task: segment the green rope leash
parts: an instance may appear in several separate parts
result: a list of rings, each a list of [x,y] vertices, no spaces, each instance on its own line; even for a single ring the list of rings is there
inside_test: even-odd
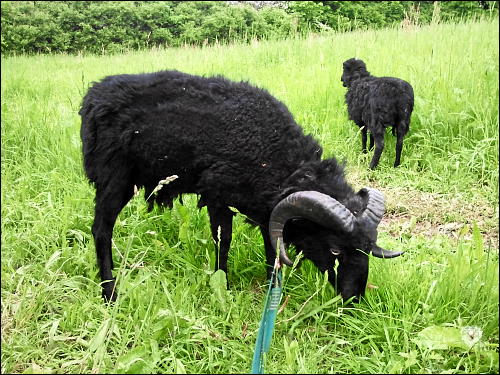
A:
[[[264,354],[268,353],[274,328],[278,308],[282,295],[282,273],[278,260],[276,260],[271,278],[267,295],[265,302],[264,309],[257,337],[252,364],[251,374],[264,374]]]

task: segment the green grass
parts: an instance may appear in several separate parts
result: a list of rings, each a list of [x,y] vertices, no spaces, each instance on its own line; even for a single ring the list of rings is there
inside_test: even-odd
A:
[[[89,83],[110,74],[149,72],[166,68],[199,74],[220,74],[264,87],[287,104],[298,122],[323,145],[325,155],[347,160],[347,179],[356,189],[365,186],[378,187],[387,197],[387,213],[381,224],[379,244],[392,250],[406,249],[405,256],[389,260],[371,259],[369,282],[379,288],[368,289],[364,300],[350,309],[342,306],[325,278],[309,262],[285,271],[285,296],[287,303],[278,318],[265,371],[272,373],[498,373],[498,57],[498,19],[490,21],[329,35],[239,45],[145,51],[113,56],[70,56],[64,55],[2,58],[1,86],[2,114],[2,223],[2,336],[1,373],[44,372],[67,373],[113,372],[212,373],[248,373],[266,291],[263,246],[259,231],[236,216],[229,262],[231,290],[227,292],[211,281],[214,257],[206,209],[197,210],[195,197],[186,197],[183,207],[177,201],[172,210],[147,212],[141,196],[136,198],[123,210],[115,227],[113,248],[120,295],[117,303],[109,307],[102,303],[91,230],[94,191],[83,175],[80,147],[78,108]],[[340,78],[343,61],[353,56],[364,59],[371,74],[401,77],[413,85],[416,97],[409,135],[405,139],[401,167],[393,169],[395,142],[390,133],[377,171],[368,171],[371,154],[362,155],[359,129],[348,120]],[[457,337],[467,325],[483,332],[471,349]]]

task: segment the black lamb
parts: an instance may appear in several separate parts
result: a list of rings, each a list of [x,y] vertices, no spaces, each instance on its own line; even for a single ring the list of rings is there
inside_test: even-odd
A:
[[[378,257],[389,258],[403,254],[382,249],[376,245],[378,225],[384,212],[384,199],[379,191],[365,188],[356,193],[345,181],[343,167],[334,158],[321,160],[322,148],[311,136],[305,135],[285,106],[266,91],[244,82],[233,82],[219,76],[207,78],[172,71],[145,74],[108,76],[88,90],[79,113],[82,119],[81,136],[83,147],[84,168],[89,179],[96,188],[94,221],[92,230],[105,300],[116,300],[111,247],[112,230],[117,216],[134,194],[134,186],[145,188],[145,196],[151,208],[154,203],[171,207],[173,199],[185,193],[199,194],[199,207],[207,206],[216,253],[215,268],[227,271],[228,253],[232,236],[232,206],[245,215],[252,224],[259,227],[264,241],[268,274],[270,278],[276,255],[277,242],[282,263],[292,265],[285,249],[291,243],[322,271],[328,270],[330,281],[345,299],[363,296],[368,274],[368,252]],[[153,191],[160,181],[175,174],[179,177],[157,191]],[[336,259],[339,267],[334,269]]]
[[[366,153],[367,130],[370,132],[370,151],[375,141],[375,150],[369,167],[373,169],[377,166],[384,147],[384,136],[386,127],[392,127],[392,134],[397,137],[394,167],[399,166],[403,143],[403,139],[409,130],[410,120],[414,104],[414,95],[412,86],[404,80],[391,77],[374,77],[367,71],[365,63],[359,59],[352,58],[343,62],[343,73],[341,79],[343,86],[348,88],[345,97],[348,108],[349,119],[353,120],[361,129],[362,135],[362,151]]]

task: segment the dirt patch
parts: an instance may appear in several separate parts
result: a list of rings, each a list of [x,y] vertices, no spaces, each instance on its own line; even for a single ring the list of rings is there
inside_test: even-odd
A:
[[[14,329],[15,323],[14,316],[20,307],[21,301],[20,297],[15,293],[7,293],[4,295],[2,295],[2,300],[1,323],[1,339],[2,345],[8,345],[11,331]]]
[[[476,198],[473,203],[458,195],[453,196],[434,193],[429,193],[399,188],[380,187],[386,198],[386,213],[380,225],[381,229],[384,229],[395,235],[399,234],[405,230],[409,230],[413,233],[431,237],[442,235],[456,239],[461,236],[467,239],[471,237],[472,229],[475,222],[483,236],[485,245],[498,249],[499,234],[498,219],[498,207],[493,206],[487,202]]]
[[[423,235],[430,238],[439,235],[446,236],[454,239],[463,238],[467,239],[472,237],[472,229],[475,224],[482,234],[484,245],[499,250],[499,209],[498,204],[492,204],[490,200],[480,194],[474,195],[473,200],[462,193],[433,193],[417,190],[407,186],[384,186],[371,176],[371,172],[364,169],[352,168],[349,172],[349,181],[354,182],[353,187],[360,188],[366,186],[376,188],[383,192],[386,199],[386,212],[379,228],[395,236],[408,235]]]

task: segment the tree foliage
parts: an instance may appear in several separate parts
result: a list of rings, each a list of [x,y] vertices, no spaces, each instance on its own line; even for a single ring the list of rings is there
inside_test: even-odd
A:
[[[184,2],[180,1],[138,1],[128,2],[106,1],[56,1],[52,2],[30,1],[1,2],[1,21],[2,25],[1,44],[2,53],[88,52],[92,53],[111,52],[127,49],[139,49],[154,46],[179,46],[185,44],[204,44],[216,42],[224,43],[235,40],[248,41],[254,38],[262,39],[268,36],[279,38],[289,36],[292,32],[293,16],[278,8],[258,10],[250,6],[231,6],[223,2],[211,1]]]
[[[423,24],[436,19],[436,8],[441,21],[484,13],[498,12],[498,2],[486,1],[449,1],[445,2],[419,1],[284,1],[261,2],[177,1],[54,1],[50,2],[34,1],[1,1],[1,50],[2,54],[23,53],[50,53],[55,52],[78,53],[97,53],[149,48],[153,46],[180,46],[185,44],[200,45],[271,38],[275,39],[288,37],[294,34],[332,30],[341,31],[362,28],[379,28],[397,24],[410,15]]]
[[[312,31],[321,31],[327,29],[331,29],[340,31],[367,28],[375,29],[395,25],[411,17],[417,18],[419,23],[429,23],[436,19],[436,14],[439,14],[439,20],[446,22],[477,16],[489,12],[498,14],[498,2],[494,1],[294,1],[290,1],[288,11],[298,16],[299,22],[299,30],[308,29]]]

